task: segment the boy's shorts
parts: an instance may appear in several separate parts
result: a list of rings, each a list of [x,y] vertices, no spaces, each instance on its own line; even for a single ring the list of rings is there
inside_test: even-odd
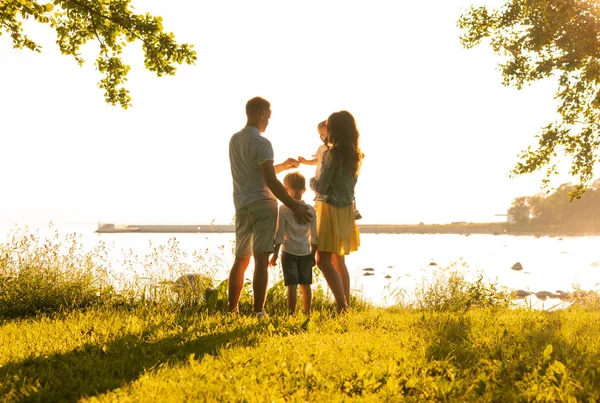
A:
[[[236,248],[235,253],[237,257],[244,257],[262,253],[272,253],[274,250],[274,238],[277,221],[277,202],[273,200],[259,200],[236,211],[235,221],[236,243]]]
[[[283,250],[281,259],[285,286],[303,284],[312,284],[312,279],[313,259],[311,255],[298,256],[284,252]]]

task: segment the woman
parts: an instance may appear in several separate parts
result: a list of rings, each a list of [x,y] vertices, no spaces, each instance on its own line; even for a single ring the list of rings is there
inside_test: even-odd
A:
[[[354,192],[363,156],[359,146],[359,135],[354,117],[348,111],[341,111],[332,114],[327,121],[328,142],[332,147],[324,154],[319,178],[312,178],[310,182],[311,189],[316,192],[316,204],[318,247],[318,266],[325,278],[336,299],[338,314],[348,308],[350,299],[350,280],[348,270],[345,263],[345,255],[357,250],[360,243],[358,228],[355,221],[353,205]]]

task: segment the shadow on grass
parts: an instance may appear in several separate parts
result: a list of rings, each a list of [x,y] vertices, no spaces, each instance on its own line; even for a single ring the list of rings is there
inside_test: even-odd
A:
[[[184,331],[172,337],[161,339],[155,342],[147,341],[159,335],[162,325],[147,329],[142,335],[129,334],[103,346],[89,344],[71,352],[28,359],[18,363],[11,363],[0,368],[0,401],[76,401],[83,397],[89,397],[119,388],[140,377],[146,370],[189,360],[191,355],[197,360],[207,354],[213,355],[218,353],[221,349],[239,346],[252,346],[256,344],[265,324],[260,322],[249,325],[240,325],[233,330],[207,334],[195,338]]]
[[[553,345],[556,359],[565,359],[569,352],[577,351],[578,347],[565,338],[562,332],[562,324],[559,318],[548,315],[543,318],[532,316],[529,321],[525,321],[517,328],[509,329],[503,326],[491,327],[492,332],[498,332],[504,329],[503,333],[491,334],[487,340],[478,340],[473,331],[473,319],[463,315],[457,314],[436,318],[431,324],[435,329],[430,333],[431,341],[426,354],[428,360],[453,360],[456,366],[462,368],[471,367],[480,359],[512,360],[527,357],[533,360],[537,360],[548,345]]]
[[[558,315],[535,313],[517,326],[504,325],[490,326],[490,333],[486,334],[479,329],[475,330],[475,324],[471,318],[460,315],[438,318],[427,324],[434,327],[429,336],[431,340],[426,352],[428,362],[445,361],[467,374],[477,371],[487,377],[485,382],[481,378],[474,392],[482,394],[494,384],[494,399],[501,401],[513,401],[516,395],[514,389],[506,389],[501,385],[513,385],[522,384],[519,388],[527,388],[530,383],[532,391],[546,380],[545,375],[553,376],[549,366],[555,361],[563,363],[569,374],[568,382],[576,381],[577,386],[576,391],[572,392],[578,401],[587,400],[586,391],[597,390],[600,386],[600,374],[597,370],[597,364],[600,360],[600,353],[589,351],[585,339],[566,337],[564,331],[569,322],[565,323]],[[568,389],[557,377],[552,382],[552,387]]]
[[[454,360],[458,366],[470,366],[477,357],[477,351],[474,351],[473,346],[470,340],[471,324],[467,317],[462,316],[451,317],[440,322],[438,329],[434,332],[432,342],[425,353],[428,360]]]

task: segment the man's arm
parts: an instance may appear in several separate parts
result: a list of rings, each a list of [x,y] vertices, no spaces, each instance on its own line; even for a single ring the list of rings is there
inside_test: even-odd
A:
[[[290,196],[288,194],[281,182],[277,179],[273,163],[273,161],[267,161],[260,165],[260,172],[267,186],[271,191],[279,200],[293,211],[296,219],[299,223],[308,223],[313,217],[310,211],[310,207],[303,203],[299,203]]]
[[[274,165],[274,170],[276,174],[278,174],[284,171],[292,168],[296,168],[299,166],[299,162],[296,160],[292,158],[288,158],[284,163]]]
[[[270,260],[270,266],[276,266],[279,255],[280,246],[285,241],[286,221],[283,212],[282,206],[280,206],[278,212],[277,228],[276,230],[274,242],[275,244],[274,252]]]
[[[290,196],[276,176],[276,172],[274,168],[273,161],[267,161],[260,165],[260,172],[267,186],[276,197],[285,205],[294,211],[299,207],[299,203]],[[285,163],[277,165],[280,166]]]

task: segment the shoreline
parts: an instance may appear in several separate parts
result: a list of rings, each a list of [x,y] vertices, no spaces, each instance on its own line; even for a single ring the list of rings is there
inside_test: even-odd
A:
[[[468,236],[472,234],[530,236],[542,237],[540,236],[564,237],[599,236],[600,230],[584,230],[552,226],[520,226],[503,223],[455,223],[451,224],[403,224],[399,225],[369,224],[358,225],[360,233],[367,234],[455,234]],[[96,233],[109,233],[113,234],[122,233],[234,233],[235,229],[233,225],[184,224],[180,225],[158,224],[125,224],[99,223]]]

